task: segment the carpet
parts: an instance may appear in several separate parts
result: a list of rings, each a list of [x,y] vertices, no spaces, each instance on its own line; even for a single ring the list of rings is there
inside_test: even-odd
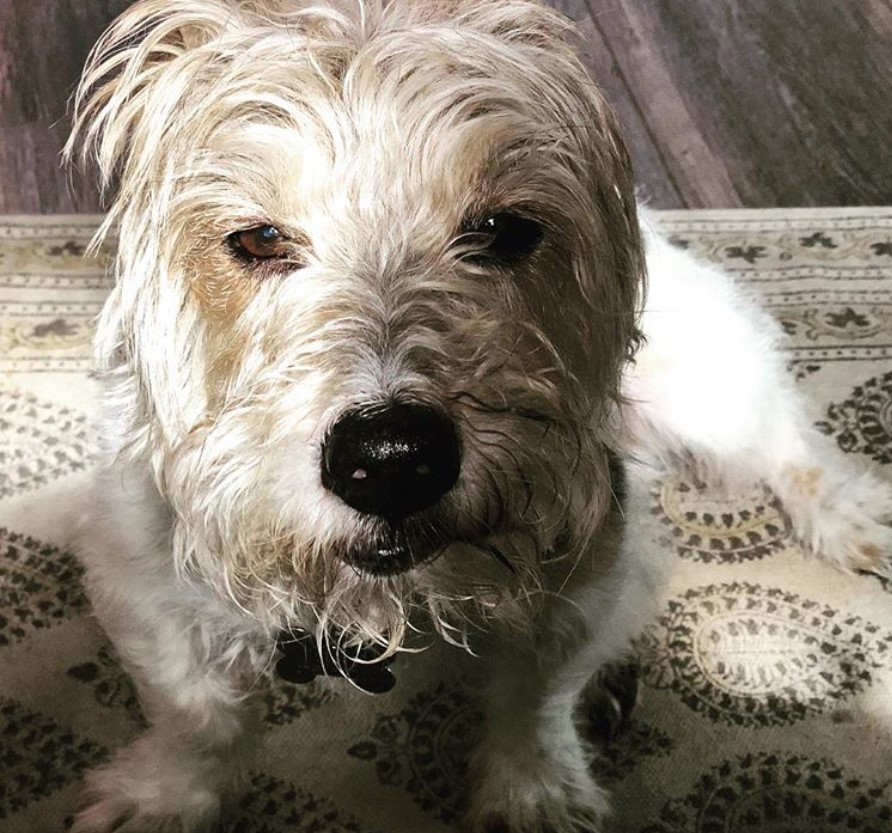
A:
[[[875,577],[843,575],[808,557],[791,538],[789,522],[771,494],[757,482],[730,495],[680,472],[649,472],[632,485],[631,527],[643,545],[674,563],[657,616],[635,642],[643,670],[642,699],[627,730],[593,764],[613,795],[615,811],[605,830],[638,833],[803,833],[892,831],[892,586]],[[0,831],[42,833],[61,830],[77,806],[83,773],[136,735],[145,724],[134,691],[90,613],[70,539],[95,462],[94,384],[89,375],[92,322],[108,289],[102,260],[82,257],[97,218],[83,217],[0,217]],[[391,693],[371,698],[340,684],[299,686],[270,681],[261,690],[266,735],[251,775],[251,789],[230,829],[241,832],[414,833],[455,829],[466,799],[468,750],[480,728],[476,700],[441,647],[396,662],[398,685]],[[809,398],[812,419],[846,452],[874,462],[892,477],[892,209],[663,212],[659,220],[676,243],[732,271],[780,321],[789,338],[783,350],[790,373]]]

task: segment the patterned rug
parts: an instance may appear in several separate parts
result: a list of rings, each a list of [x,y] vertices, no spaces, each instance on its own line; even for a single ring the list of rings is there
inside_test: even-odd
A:
[[[631,724],[594,765],[614,794],[615,813],[607,830],[637,833],[888,833],[892,828],[892,589],[872,576],[845,576],[807,558],[791,538],[784,512],[760,484],[730,495],[678,473],[651,473],[633,485],[632,525],[642,544],[675,561],[658,619],[645,628],[636,645],[644,668],[642,700]],[[61,831],[78,802],[82,773],[137,734],[144,722],[130,683],[91,617],[69,540],[94,463],[93,384],[88,375],[91,325],[107,291],[101,263],[81,259],[96,218],[0,218],[0,830],[18,833]],[[480,725],[474,697],[455,676],[444,675],[441,648],[397,661],[397,689],[374,699],[340,685],[296,687],[276,682],[264,689],[266,737],[252,777],[252,789],[233,828],[238,832],[413,833],[454,829],[466,799],[466,756]],[[811,398],[813,420],[845,450],[892,470],[892,209],[663,213],[661,222],[677,243],[735,272],[783,324],[789,371]]]

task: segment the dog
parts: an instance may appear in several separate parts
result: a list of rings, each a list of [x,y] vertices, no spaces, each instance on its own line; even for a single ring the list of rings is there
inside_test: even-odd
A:
[[[844,569],[886,572],[892,551],[892,488],[825,445],[810,424],[776,353],[777,327],[725,275],[667,244],[635,197],[630,161],[611,110],[574,53],[572,25],[535,0],[137,0],[96,44],[75,98],[75,130],[66,154],[93,160],[113,200],[97,239],[116,233],[115,284],[98,323],[95,347],[102,387],[103,465],[82,544],[93,608],[138,686],[151,728],[89,778],[89,802],[73,824],[76,833],[211,830],[238,792],[255,737],[247,695],[288,634],[308,634],[320,665],[360,682],[350,669],[384,666],[405,644],[410,623],[466,648],[484,630],[486,723],[473,763],[468,830],[536,833],[601,829],[609,801],[592,777],[574,717],[578,702],[624,652],[651,609],[655,575],[644,557],[623,544],[621,499],[624,467],[690,461],[722,482],[762,478],[781,498],[800,538],[821,557]]]

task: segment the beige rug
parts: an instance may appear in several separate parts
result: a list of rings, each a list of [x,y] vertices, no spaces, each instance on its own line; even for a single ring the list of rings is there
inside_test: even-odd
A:
[[[676,562],[659,617],[637,642],[644,669],[643,699],[629,728],[595,766],[614,792],[616,813],[607,830],[640,833],[890,833],[892,827],[892,589],[876,578],[845,576],[807,558],[792,541],[783,512],[761,486],[728,496],[676,474],[637,482],[631,522],[642,543]],[[92,383],[88,375],[91,325],[107,291],[100,264],[81,260],[94,218],[0,218],[0,831],[44,833],[61,830],[77,804],[82,773],[139,732],[143,719],[129,683],[90,616],[69,538],[93,464]],[[397,688],[387,695],[372,698],[337,685],[328,689],[272,683],[265,691],[266,737],[252,777],[253,789],[233,829],[245,833],[305,832],[416,833],[454,829],[466,796],[466,755],[479,727],[474,701],[458,679],[444,677],[442,655],[431,651],[396,662]],[[874,461],[892,476],[892,209],[665,213],[662,222],[678,243],[734,271],[784,324],[790,372],[813,401],[813,419],[848,452]]]

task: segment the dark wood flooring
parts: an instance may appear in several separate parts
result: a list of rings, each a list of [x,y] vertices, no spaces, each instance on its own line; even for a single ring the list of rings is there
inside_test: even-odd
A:
[[[607,92],[624,125],[644,197],[656,207],[806,206],[892,203],[892,0],[551,0],[577,21],[583,34],[582,55]],[[100,204],[88,177],[61,172],[57,156],[66,134],[66,102],[91,43],[128,0],[0,0],[0,213],[94,211]]]

